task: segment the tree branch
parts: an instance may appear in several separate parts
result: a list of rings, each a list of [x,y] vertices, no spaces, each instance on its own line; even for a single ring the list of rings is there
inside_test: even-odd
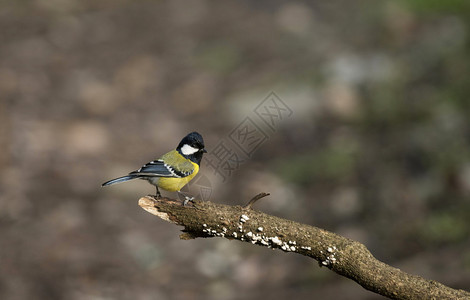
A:
[[[293,252],[310,257],[317,260],[320,266],[324,266],[337,273],[353,280],[366,289],[392,299],[470,299],[470,293],[462,290],[453,289],[433,280],[427,280],[419,276],[407,274],[376,259],[363,244],[346,238],[319,228],[295,222],[270,215],[251,209],[251,204],[246,207],[217,204],[207,201],[196,200],[192,203],[185,206],[179,200],[164,198],[156,199],[150,196],[139,198],[139,205],[145,210],[167,221],[184,227],[181,239],[190,239],[198,237],[224,237],[228,239],[234,239],[288,252]]]

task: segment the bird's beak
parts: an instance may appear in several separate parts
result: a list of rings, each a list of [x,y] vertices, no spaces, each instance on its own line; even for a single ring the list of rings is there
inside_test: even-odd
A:
[[[207,150],[206,149],[202,149],[202,150],[203,153],[207,153]]]

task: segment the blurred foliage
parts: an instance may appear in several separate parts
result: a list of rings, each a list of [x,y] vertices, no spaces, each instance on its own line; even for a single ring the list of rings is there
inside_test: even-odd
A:
[[[333,180],[340,180],[343,178],[350,176],[354,166],[354,154],[342,147],[330,147],[332,148],[321,149],[321,151],[311,153],[303,155],[294,155],[291,157],[285,157],[274,164],[277,165],[275,172],[287,180],[288,180],[297,184],[308,185],[312,183],[312,181],[324,180],[328,181]]]
[[[469,234],[469,230],[468,223],[463,217],[458,214],[454,212],[442,212],[440,213],[434,213],[427,218],[423,224],[422,235],[426,241],[433,243],[446,243],[457,242],[461,241],[466,238]]]
[[[206,68],[212,71],[222,74],[227,74],[234,71],[240,65],[241,59],[241,55],[240,51],[235,44],[223,43],[218,43],[220,44],[207,45],[202,49],[198,50],[199,55],[196,56],[196,60],[198,61],[202,68]]]
[[[101,182],[128,172],[174,147],[182,136],[195,129],[202,133],[210,151],[249,115],[270,136],[224,183],[203,159],[202,173],[210,184],[212,201],[241,204],[258,192],[271,192],[270,198],[259,202],[259,210],[331,230],[365,243],[376,257],[406,270],[457,288],[470,289],[470,87],[470,2],[465,0],[349,1],[246,2],[167,1],[40,1],[0,1],[0,145],[4,146],[0,154],[0,299],[209,299],[310,298],[314,294],[321,299],[382,299],[304,258],[223,240],[179,241],[177,227],[157,221],[137,207],[134,200],[155,190],[143,181],[100,189]],[[252,112],[272,90],[293,110],[292,116],[279,122],[273,131]]]
[[[407,6],[414,11],[419,12],[430,13],[438,15],[445,13],[470,14],[470,2],[463,0],[451,0],[447,1],[431,0],[400,0],[400,2]]]

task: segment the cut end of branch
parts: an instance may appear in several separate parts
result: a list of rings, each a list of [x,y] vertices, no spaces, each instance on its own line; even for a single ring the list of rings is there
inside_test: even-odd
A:
[[[168,214],[164,212],[159,211],[155,204],[156,204],[156,200],[153,198],[149,196],[145,196],[145,197],[140,198],[138,202],[139,206],[143,208],[146,211],[162,219],[171,223],[175,222],[171,221]]]

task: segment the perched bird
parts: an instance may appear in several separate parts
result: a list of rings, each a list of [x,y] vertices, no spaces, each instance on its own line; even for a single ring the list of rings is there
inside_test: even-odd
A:
[[[161,197],[159,188],[169,191],[180,193],[180,189],[186,185],[198,173],[200,164],[203,154],[208,152],[204,149],[204,142],[202,137],[198,132],[193,132],[185,136],[178,145],[176,149],[165,154],[158,159],[152,161],[144,165],[139,169],[119,178],[113,179],[102,184],[104,186],[115,184],[138,178],[146,180],[156,187],[156,196]],[[185,196],[185,203],[193,199]]]

